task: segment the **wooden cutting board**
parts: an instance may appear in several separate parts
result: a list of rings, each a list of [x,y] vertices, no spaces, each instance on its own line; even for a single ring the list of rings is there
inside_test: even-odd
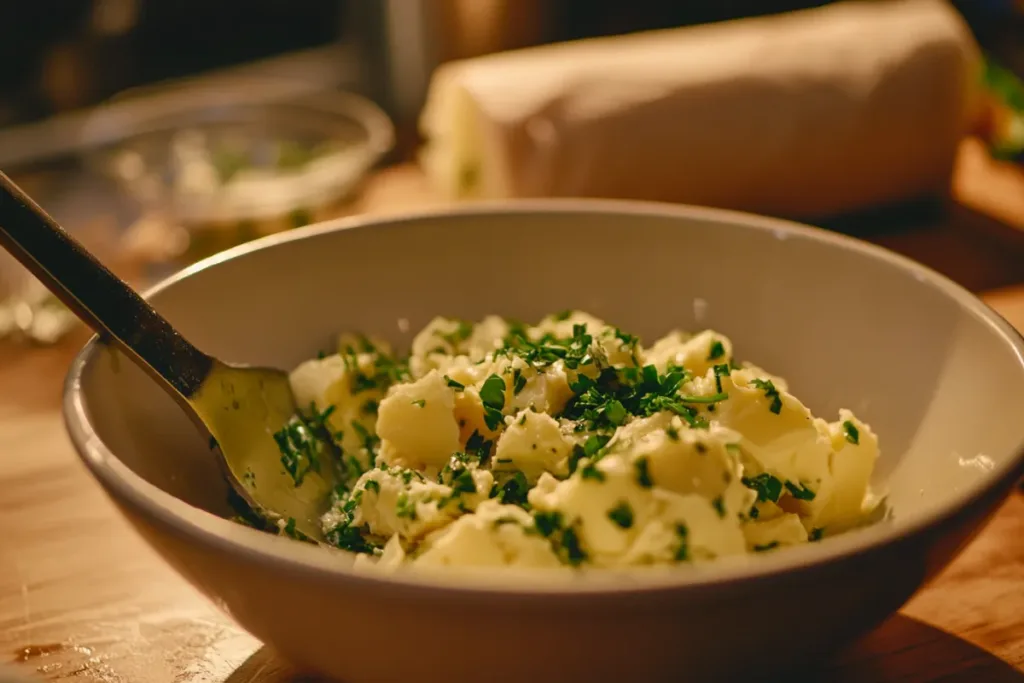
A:
[[[53,682],[68,679],[85,683],[291,683],[309,681],[225,617],[156,557],[115,510],[75,457],[62,428],[58,408],[61,380],[80,338],[49,350],[0,346],[0,660]],[[881,627],[809,677],[808,681],[826,683],[960,682],[965,683],[1021,683],[1024,674],[1024,494],[1017,492],[1008,500],[994,520],[947,571]],[[1018,327],[1024,329],[1024,289],[995,292],[987,299]]]

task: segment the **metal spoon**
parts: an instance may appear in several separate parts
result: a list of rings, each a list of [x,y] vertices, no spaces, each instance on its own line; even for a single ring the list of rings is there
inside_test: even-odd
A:
[[[169,392],[206,437],[231,486],[255,513],[315,540],[324,538],[318,520],[338,479],[328,464],[306,475],[298,487],[282,466],[281,455],[273,436],[288,423],[296,408],[286,373],[279,370],[231,365],[205,354],[190,343],[129,286],[100,263],[2,172],[0,172],[0,244],[29,270],[67,306],[106,341],[118,347]]]

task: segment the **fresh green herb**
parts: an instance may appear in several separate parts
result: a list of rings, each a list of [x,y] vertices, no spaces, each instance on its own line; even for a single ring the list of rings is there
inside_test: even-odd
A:
[[[535,368],[542,368],[561,360],[568,369],[577,369],[580,365],[591,365],[594,361],[590,353],[592,338],[586,331],[586,325],[574,325],[572,338],[560,339],[548,334],[535,341],[529,339],[524,328],[511,329],[498,353],[511,357],[518,356]]]
[[[777,502],[782,494],[783,485],[781,480],[768,473],[763,473],[751,478],[744,477],[740,480],[745,486],[753,490],[757,493],[757,502]]]
[[[782,401],[779,392],[771,380],[752,379],[751,384],[763,391],[766,398],[771,401],[769,408],[770,412],[776,414],[780,414],[782,407]]]
[[[677,561],[685,561],[689,559],[688,534],[688,527],[684,524],[676,524],[676,534],[679,544],[677,547],[674,558]]]
[[[587,560],[587,556],[581,546],[577,533],[574,528],[570,527],[564,529],[561,536],[560,549],[568,563],[573,566],[578,566]]]
[[[425,399],[419,399],[411,401],[413,402],[411,403],[416,406],[421,408],[425,407],[425,403],[426,403]]]
[[[720,340],[714,339],[710,345],[707,360],[712,361],[722,358],[725,354],[725,348],[723,343]]]
[[[602,448],[607,444],[611,436],[599,434],[591,434],[583,445],[584,455],[588,458],[596,456]]]
[[[493,446],[493,442],[486,440],[479,432],[474,431],[467,440],[465,448],[466,454],[477,459],[482,463],[486,463],[491,456]]]
[[[626,410],[620,401],[612,399],[605,406],[605,415],[610,423],[616,426],[622,425],[628,417]]]
[[[647,457],[640,457],[635,460],[634,465],[637,481],[640,486],[644,488],[649,488],[653,487],[653,482],[650,475],[649,468],[649,462]]]
[[[373,492],[379,495],[380,491],[380,485],[378,481],[370,479],[366,481],[364,485],[365,490]]]
[[[749,519],[755,520],[759,518],[760,512],[756,504],[751,507],[748,513]]]
[[[298,531],[296,527],[296,521],[294,517],[289,517],[285,525],[282,530],[284,534],[293,539],[298,540],[305,540],[305,535]]]
[[[338,516],[339,522],[324,534],[327,542],[341,549],[358,553],[371,553],[380,548],[366,540],[365,536],[368,532],[368,528],[364,525],[360,527],[353,526],[355,513],[362,500],[363,491],[357,490],[350,496],[344,497],[339,501]]]
[[[370,399],[365,402],[361,408],[361,412],[366,415],[375,416],[378,414],[379,409],[379,405],[378,401]]]
[[[518,367],[513,370],[513,389],[514,395],[518,395],[526,386],[527,380]]]
[[[624,529],[628,529],[633,526],[634,518],[633,510],[628,502],[622,501],[608,512],[608,518],[617,525]]]
[[[721,377],[731,375],[731,370],[729,364],[719,364],[713,366],[713,370],[716,386],[716,391],[719,393],[723,393]]]
[[[815,492],[809,488],[799,484],[795,484],[787,480],[785,483],[785,487],[789,492],[792,497],[798,500],[810,501],[814,499],[816,496]]]
[[[503,421],[503,410],[505,402],[505,381],[499,376],[493,373],[484,382],[480,390],[480,395],[485,411],[485,422],[491,431],[495,431]]]
[[[499,502],[523,507],[527,506],[527,496],[529,489],[529,484],[524,474],[520,471],[516,471],[511,478],[507,479],[498,489],[497,496]]]
[[[296,487],[301,486],[307,474],[311,472],[320,472],[322,460],[335,455],[325,423],[334,410],[334,406],[329,406],[324,412],[319,412],[312,405],[310,418],[300,414],[294,415],[284,427],[273,435],[275,441],[281,454],[281,462],[285,470],[292,478]]]
[[[340,353],[347,371],[352,374],[351,385],[351,390],[354,395],[366,391],[383,391],[392,385],[405,380],[409,378],[408,364],[378,350],[365,338],[361,338],[361,348],[357,349],[351,346],[344,347]],[[360,353],[373,353],[373,365],[368,375],[361,368],[356,355]]]
[[[756,552],[765,552],[776,548],[780,545],[778,541],[773,541],[766,544],[755,545],[752,549]]]
[[[546,512],[542,511],[538,511],[533,513],[534,520],[537,531],[544,537],[549,537],[562,528],[562,515],[557,511]]]
[[[469,493],[469,494],[476,493],[476,485],[470,469],[461,469],[454,477],[451,484],[454,494]]]
[[[505,525],[510,524],[519,524],[519,521],[512,517],[508,516],[504,516],[498,518],[493,521],[492,526],[495,528]]]
[[[718,514],[720,518],[726,518],[726,513],[724,501],[723,496],[718,496],[711,502],[714,508]]]
[[[416,520],[417,516],[415,503],[411,501],[407,493],[403,492],[398,497],[396,503],[396,509],[395,514],[400,518],[407,518],[411,520]]]
[[[852,421],[848,420],[843,422],[843,428],[845,433],[845,437],[848,442],[854,445],[859,445],[859,431]]]
[[[250,469],[246,469],[246,470],[242,477],[243,481],[251,487],[255,486],[256,480],[255,473]]]
[[[520,417],[517,423],[519,426],[525,425],[527,418],[527,414],[525,411]]]
[[[809,541],[814,542],[821,540],[824,533],[824,528],[817,527],[813,528],[809,535]]]
[[[581,478],[585,480],[590,479],[600,482],[605,482],[605,473],[598,469],[593,462],[589,462],[580,470]]]
[[[723,392],[708,396],[680,396],[678,400],[684,403],[705,404],[714,404],[728,399],[728,394]]]
[[[447,375],[443,375],[448,387],[449,386],[457,391],[461,391],[465,389],[465,386],[461,383],[453,379]]]
[[[669,426],[666,430],[666,434],[669,439],[674,442],[678,442],[680,440],[680,436],[678,431],[674,426]]]
[[[375,458],[376,449],[379,445],[380,441],[379,437],[372,433],[362,424],[354,420],[350,424],[352,428],[356,433],[361,442],[363,447]]]
[[[458,321],[456,329],[449,333],[441,334],[439,336],[450,345],[454,348],[471,336],[474,326],[473,324],[466,321]]]

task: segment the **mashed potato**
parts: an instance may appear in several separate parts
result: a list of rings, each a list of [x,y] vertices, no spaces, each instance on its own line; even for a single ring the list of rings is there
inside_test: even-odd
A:
[[[610,567],[704,561],[809,542],[862,523],[874,504],[868,483],[878,454],[878,440],[869,426],[844,409],[833,423],[814,416],[779,377],[734,359],[732,341],[712,329],[691,335],[675,330],[645,349],[639,339],[583,312],[566,312],[529,327],[491,316],[475,324],[437,317],[415,337],[409,358],[397,358],[386,345],[351,335],[342,336],[338,352],[300,365],[290,377],[301,412],[278,438],[285,467],[299,482],[312,457],[332,459],[343,479],[322,522],[327,541],[381,566],[430,565],[545,567]]]

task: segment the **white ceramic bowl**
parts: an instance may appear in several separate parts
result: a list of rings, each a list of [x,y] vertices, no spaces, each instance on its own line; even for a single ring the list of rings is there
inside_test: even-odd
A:
[[[343,555],[254,531],[225,520],[225,488],[202,442],[171,401],[135,367],[93,340],[76,359],[69,376],[64,406],[70,435],[88,467],[140,532],[171,564],[251,632],[296,662],[355,683],[374,681],[460,682],[615,680],[759,680],[808,665],[883,620],[956,555],[1024,471],[1024,341],[1008,324],[963,289],[917,264],[859,241],[782,221],[723,211],[646,204],[570,200],[505,204],[407,217],[348,220],[267,238],[201,263],[151,292],[154,305],[201,348],[229,360],[289,367],[325,348],[341,329],[373,331],[402,344],[436,313],[475,318],[494,312],[529,320],[566,307],[583,308],[649,339],[673,327],[716,327],[735,340],[739,354],[787,377],[796,393],[821,415],[849,406],[877,429],[883,449],[875,483],[890,492],[893,520],[817,543],[728,564],[687,567],[611,584],[599,577],[549,586],[503,582],[501,575],[393,579],[353,573]]]

